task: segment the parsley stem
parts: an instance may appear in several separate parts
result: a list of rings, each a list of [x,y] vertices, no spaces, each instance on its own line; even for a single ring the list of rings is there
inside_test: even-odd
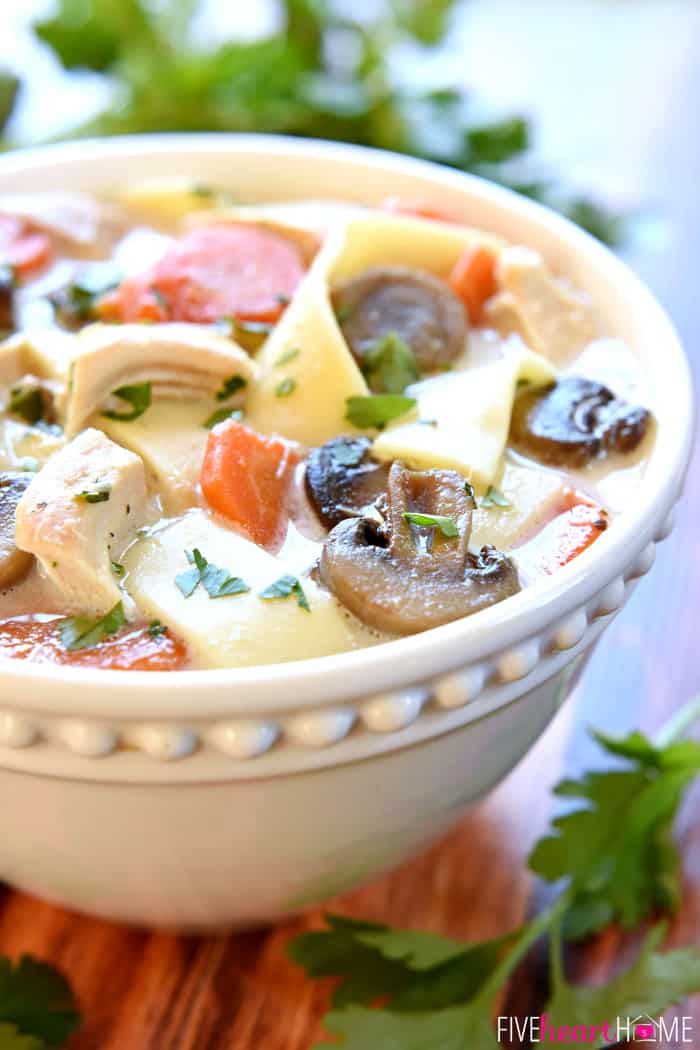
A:
[[[700,719],[700,692],[685,704],[664,724],[656,735],[655,742],[657,747],[663,748],[683,737],[687,729],[694,723]]]
[[[508,980],[515,968],[536,941],[546,932],[559,923],[563,915],[572,903],[572,891],[568,888],[551,906],[523,927],[514,948],[508,952],[485,983],[478,998],[489,1002],[494,999]]]

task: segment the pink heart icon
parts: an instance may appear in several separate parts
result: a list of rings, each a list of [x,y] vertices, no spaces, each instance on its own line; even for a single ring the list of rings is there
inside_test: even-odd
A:
[[[654,1025],[650,1024],[641,1024],[636,1026],[634,1035],[637,1040],[645,1040],[654,1039],[655,1035]]]

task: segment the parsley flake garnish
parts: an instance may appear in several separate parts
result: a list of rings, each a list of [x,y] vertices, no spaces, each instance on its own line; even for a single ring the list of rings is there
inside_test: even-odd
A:
[[[168,632],[168,627],[164,625],[158,620],[154,620],[149,625],[148,632],[150,636],[156,639],[161,637]]]
[[[216,410],[206,419],[202,425],[204,428],[210,430],[219,423],[229,419],[241,420],[244,412],[240,409],[232,409],[225,407]]]
[[[287,377],[279,383],[275,389],[275,396],[280,397],[285,397],[291,395],[296,388],[296,380],[291,377]]]
[[[111,561],[111,567],[114,574],[118,577],[123,577],[126,571],[124,565],[115,561]]]
[[[400,394],[377,394],[368,396],[353,396],[346,399],[346,419],[355,426],[359,428],[372,428],[383,429],[386,424],[395,419],[406,414],[417,405],[416,399]]]
[[[481,500],[479,505],[483,508],[491,508],[493,507],[508,508],[512,507],[511,502],[504,496],[502,492],[494,486],[490,485],[487,490],[486,495]]]
[[[307,598],[300,582],[297,578],[289,574],[285,574],[271,584],[261,592],[259,593],[259,597],[264,600],[283,599],[295,594],[298,606],[304,610],[310,613],[310,607]]]
[[[106,638],[114,634],[126,623],[126,618],[120,601],[103,618],[96,620],[92,620],[80,617],[72,617],[64,619],[59,626],[60,637],[63,648],[69,651],[73,651],[96,646]]]
[[[112,396],[126,402],[132,406],[132,410],[120,412],[113,410],[102,411],[102,415],[107,418],[118,421],[132,421],[143,415],[150,406],[152,401],[152,383],[148,381],[143,383],[123,386],[116,389],[112,392]]]
[[[7,411],[20,417],[30,425],[38,422],[44,417],[44,403],[41,390],[37,385],[31,384],[17,385],[10,390],[10,394]]]
[[[298,357],[301,351],[299,347],[290,347],[279,355],[279,356],[275,362],[275,367],[279,367],[290,362]]]
[[[376,393],[395,394],[403,394],[407,386],[419,379],[419,372],[415,356],[411,348],[395,332],[390,332],[380,339],[363,354],[361,363],[363,372],[372,391]]]
[[[85,490],[78,493],[74,496],[75,501],[84,502],[91,504],[94,504],[108,501],[110,498],[110,488],[98,490]]]
[[[73,281],[50,297],[51,302],[64,322],[73,325],[92,319],[96,314],[96,307],[100,298],[106,293],[119,285],[122,279],[122,273],[110,262],[96,262],[86,267],[78,273]]]
[[[232,576],[228,570],[216,566],[208,562],[198,549],[194,548],[191,552],[185,551],[186,559],[195,567],[176,576],[175,583],[185,598],[189,598],[201,583],[207,592],[210,598],[214,599],[248,592],[250,589],[241,578]]]
[[[459,530],[452,518],[415,512],[403,512],[403,518],[408,522],[417,526],[438,528],[445,538],[455,538],[459,536]]]
[[[242,376],[237,374],[229,377],[223,380],[221,388],[216,393],[216,400],[221,401],[227,400],[235,394],[241,389],[247,385],[247,380]]]

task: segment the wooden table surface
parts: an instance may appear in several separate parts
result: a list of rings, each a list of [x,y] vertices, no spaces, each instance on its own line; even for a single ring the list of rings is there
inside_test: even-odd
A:
[[[589,724],[620,732],[636,724],[651,730],[700,686],[697,601],[700,595],[700,455],[695,456],[680,524],[671,540],[661,548],[654,572],[646,578],[600,644],[574,697],[519,768],[444,841],[392,874],[331,904],[333,908],[356,916],[433,930],[453,937],[480,938],[507,930],[537,907],[540,890],[524,872],[523,860],[532,842],[543,833],[553,809],[549,788],[564,774],[576,774],[596,756],[584,729]],[[32,953],[61,967],[73,982],[84,1016],[84,1026],[70,1043],[70,1050],[306,1050],[318,1037],[329,988],[308,980],[284,959],[288,938],[320,920],[318,914],[266,931],[220,939],[196,940],[136,931],[70,914],[24,895],[0,889],[0,954]],[[667,92],[668,113],[655,124],[652,146],[646,153],[643,187],[652,187],[666,223],[666,243],[636,253],[632,261],[669,307],[700,372],[700,328],[697,187],[700,182],[700,121],[696,102],[700,95],[700,62],[689,76]],[[670,934],[676,944],[700,941],[700,792],[688,801],[677,831],[684,858],[685,886],[683,906]],[[612,931],[570,961],[577,974],[592,979],[618,964],[626,947]],[[536,961],[519,974],[511,990],[510,1012],[536,1013],[542,989],[541,970]],[[679,1008],[680,1013],[692,1013],[700,1046],[700,998]],[[607,129],[614,165],[617,132],[608,116]],[[605,153],[604,141],[596,143],[597,156]],[[629,114],[631,120],[641,120],[647,111]],[[652,77],[656,86],[666,78]]]

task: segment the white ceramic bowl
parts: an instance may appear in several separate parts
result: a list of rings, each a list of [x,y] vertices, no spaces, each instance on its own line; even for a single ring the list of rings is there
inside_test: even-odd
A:
[[[660,430],[637,502],[585,553],[549,579],[476,616],[376,648],[274,667],[176,673],[101,672],[0,661],[0,879],[85,912],[142,923],[211,930],[269,920],[315,904],[401,861],[450,828],[468,806],[508,772],[541,733],[570,687],[572,673],[654,559],[655,543],[669,533],[687,465],[692,427],[692,394],[688,368],[673,328],[650,294],[617,258],[579,229],[531,202],[480,180],[415,160],[349,146],[258,136],[170,135],[75,143],[0,157],[0,190],[105,189],[127,180],[175,173],[230,187],[244,201],[328,196],[372,203],[389,194],[431,199],[470,222],[541,250],[550,263],[591,294],[611,331],[624,337],[648,370]]]

